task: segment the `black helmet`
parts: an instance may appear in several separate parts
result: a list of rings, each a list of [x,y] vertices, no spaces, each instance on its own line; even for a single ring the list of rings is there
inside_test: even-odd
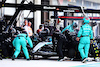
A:
[[[97,22],[93,22],[92,25],[92,26],[96,26],[97,24]]]
[[[44,25],[42,23],[39,27],[40,30]]]

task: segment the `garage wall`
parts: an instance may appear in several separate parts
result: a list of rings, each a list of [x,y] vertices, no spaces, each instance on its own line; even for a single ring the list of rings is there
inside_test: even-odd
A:
[[[16,9],[11,7],[3,7],[5,8],[4,13],[5,15],[9,15],[12,16],[15,12]],[[6,3],[15,3],[15,0],[6,0]]]

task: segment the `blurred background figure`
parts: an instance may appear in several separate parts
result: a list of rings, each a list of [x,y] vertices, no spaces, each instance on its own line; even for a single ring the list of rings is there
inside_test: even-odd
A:
[[[29,37],[30,37],[34,34],[33,33],[31,26],[31,22],[28,22],[28,32],[27,32]]]
[[[25,20],[24,23],[25,24],[24,28],[28,35],[28,20]]]
[[[38,36],[42,30],[44,26],[44,25],[41,24],[39,27],[39,28],[37,31]]]

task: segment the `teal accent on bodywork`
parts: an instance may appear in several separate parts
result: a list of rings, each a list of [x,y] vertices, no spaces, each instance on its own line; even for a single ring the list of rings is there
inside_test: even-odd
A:
[[[39,42],[33,49],[33,53],[34,53],[42,47],[46,45],[54,44],[51,42]]]

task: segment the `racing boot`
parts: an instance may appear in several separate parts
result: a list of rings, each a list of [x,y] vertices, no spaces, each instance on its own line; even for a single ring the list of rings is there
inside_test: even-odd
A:
[[[64,62],[65,58],[59,58],[58,61],[62,62],[63,60]]]
[[[15,54],[12,58],[12,60],[15,60]]]
[[[71,61],[75,60],[73,59],[75,58],[70,58]]]
[[[27,59],[28,62],[30,59]]]
[[[82,60],[82,63],[87,63],[85,62],[89,59],[85,58]]]

